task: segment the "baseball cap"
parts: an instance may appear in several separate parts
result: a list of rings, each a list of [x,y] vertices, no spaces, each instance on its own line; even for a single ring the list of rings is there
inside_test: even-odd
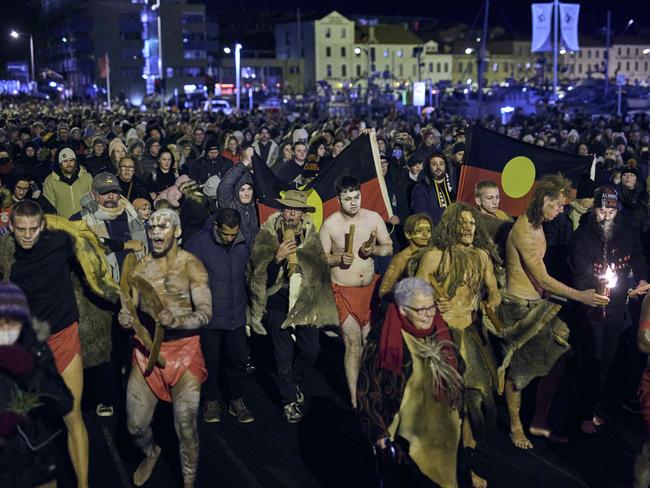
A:
[[[65,160],[68,160],[72,159],[76,160],[76,155],[72,149],[66,147],[60,150],[58,156],[58,160],[59,164]]]
[[[121,188],[119,184],[116,176],[108,172],[104,172],[97,175],[93,178],[92,189],[99,194],[103,194],[113,192],[121,193]]]

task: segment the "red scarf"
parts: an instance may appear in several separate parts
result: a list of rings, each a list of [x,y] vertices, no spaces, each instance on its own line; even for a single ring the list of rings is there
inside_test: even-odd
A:
[[[403,357],[403,341],[401,330],[405,331],[414,337],[421,338],[435,334],[437,340],[452,342],[448,327],[441,314],[437,310],[433,319],[431,327],[427,329],[419,329],[412,325],[407,318],[400,313],[397,305],[393,302],[389,307],[384,322],[380,340],[378,361],[381,368],[390,370],[397,374],[401,373]],[[445,354],[450,364],[457,370],[457,361],[456,356],[452,348],[448,346],[445,349]]]

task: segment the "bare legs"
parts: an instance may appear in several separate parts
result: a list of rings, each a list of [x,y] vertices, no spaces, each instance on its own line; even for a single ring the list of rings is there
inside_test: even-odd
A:
[[[534,417],[529,430],[532,435],[544,437],[552,442],[563,443],[569,442],[566,437],[559,436],[553,433],[548,422],[548,416],[557,388],[564,373],[565,367],[564,357],[561,357],[556,363],[547,376],[540,378],[536,394],[536,407]]]
[[[133,481],[136,486],[142,486],[150,477],[160,453],[160,448],[153,442],[153,433],[150,426],[152,418],[158,399],[150,389],[138,367],[133,367],[127,388],[127,427],[135,442],[145,454],[145,458],[135,471]],[[179,381],[172,389],[175,429],[180,442],[181,466],[185,488],[193,487],[196,475],[199,449],[197,428],[196,427],[200,395],[200,384],[198,380],[186,371]]]
[[[65,424],[67,429],[68,439],[68,450],[77,479],[77,484],[78,488],[88,488],[88,437],[81,411],[81,399],[83,388],[83,366],[81,356],[77,353],[71,362],[61,374],[64,382],[71,392],[73,397],[73,410],[63,418]]]
[[[356,398],[357,384],[361,362],[362,352],[368,334],[371,326],[367,325],[362,329],[352,315],[348,315],[341,327],[342,334],[345,348],[344,359],[345,372],[351,397],[352,406],[356,409]]]
[[[520,419],[521,391],[516,389],[512,381],[508,379],[506,380],[505,389],[506,401],[510,418],[511,430],[510,436],[514,445],[522,449],[531,449],[533,445],[524,433],[523,427]]]

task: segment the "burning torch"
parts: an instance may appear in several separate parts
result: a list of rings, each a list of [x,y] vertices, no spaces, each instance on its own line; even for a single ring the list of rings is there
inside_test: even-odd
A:
[[[596,293],[605,296],[610,297],[611,289],[615,287],[617,283],[617,276],[612,264],[605,268],[605,273],[596,277],[597,279]],[[605,305],[602,309],[603,316],[605,316]]]

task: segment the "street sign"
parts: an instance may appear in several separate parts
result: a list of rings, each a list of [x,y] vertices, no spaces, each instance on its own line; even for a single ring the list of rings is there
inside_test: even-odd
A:
[[[617,74],[616,77],[616,82],[617,86],[625,86],[627,83],[627,79],[625,75],[623,74]]]

